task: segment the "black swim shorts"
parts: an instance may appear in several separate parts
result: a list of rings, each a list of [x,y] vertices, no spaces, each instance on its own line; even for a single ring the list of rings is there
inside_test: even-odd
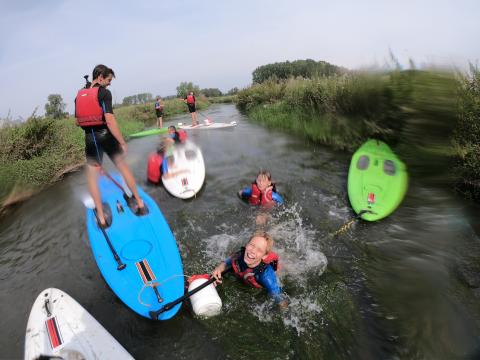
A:
[[[187,104],[188,106],[189,112],[191,113],[196,112],[195,104]]]
[[[87,164],[92,165],[101,165],[103,160],[103,154],[105,151],[112,161],[114,157],[123,153],[119,143],[110,132],[107,128],[104,128],[96,130],[90,130],[85,132],[85,152]]]

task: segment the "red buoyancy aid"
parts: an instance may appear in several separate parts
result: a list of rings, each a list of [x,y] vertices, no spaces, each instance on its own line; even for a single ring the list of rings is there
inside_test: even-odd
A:
[[[82,127],[91,126],[98,126],[104,124],[103,115],[103,110],[99,103],[98,99],[98,95],[99,87],[92,87],[87,89],[82,89],[78,91],[75,102],[75,113],[76,121],[77,125]]]
[[[269,252],[265,259],[257,266],[255,268],[251,268],[247,267],[244,271],[241,271],[240,267],[238,262],[240,258],[243,258],[245,253],[245,247],[242,247],[240,251],[233,255],[231,259],[232,268],[236,277],[237,277],[247,284],[252,286],[256,288],[262,288],[263,286],[259,284],[256,280],[255,275],[260,273],[264,271],[267,266],[272,266],[275,272],[279,269],[279,259],[278,255],[274,252]]]
[[[147,177],[149,181],[155,183],[159,183],[159,182],[161,178],[161,168],[163,160],[163,157],[157,153],[153,153],[149,155],[148,162],[147,173]]]
[[[184,143],[186,141],[187,137],[187,132],[185,130],[181,129],[179,129],[178,131],[177,129],[179,139],[181,143]]]
[[[187,103],[190,104],[194,104],[195,102],[194,96],[192,95],[188,95],[187,98]]]
[[[269,186],[265,191],[261,192],[256,183],[252,183],[252,191],[251,195],[248,200],[251,205],[271,205],[275,203],[273,199],[272,194],[275,185]]]

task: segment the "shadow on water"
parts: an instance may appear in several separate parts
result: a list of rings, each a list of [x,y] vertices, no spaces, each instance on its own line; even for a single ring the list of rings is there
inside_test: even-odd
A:
[[[268,229],[275,239],[282,266],[280,278],[292,302],[287,311],[279,312],[263,291],[245,287],[229,276],[218,289],[224,305],[221,315],[203,320],[195,318],[186,303],[175,318],[166,322],[154,322],[139,317],[122,304],[104,282],[91,253],[85,227],[85,210],[79,198],[87,190],[83,173],[75,173],[31,199],[15,207],[0,222],[0,276],[3,290],[0,294],[3,324],[0,345],[4,358],[22,358],[25,328],[31,305],[40,291],[48,287],[58,287],[73,296],[136,358],[179,359],[246,359],[254,357],[292,359],[474,358],[479,355],[480,287],[478,268],[480,253],[478,207],[456,198],[446,189],[426,183],[411,173],[411,184],[403,204],[390,217],[375,223],[358,222],[346,232],[334,238],[328,236],[353,217],[345,190],[350,155],[306,143],[300,139],[250,123],[232,105],[220,105],[203,112],[217,122],[238,121],[237,128],[192,132],[189,137],[202,148],[207,170],[204,190],[193,201],[182,201],[169,195],[163,187],[146,182],[146,158],[156,147],[159,138],[149,137],[130,141],[128,160],[140,184],[156,200],[175,234],[182,256],[186,274],[209,272],[219,262],[246,242],[255,228],[255,211],[238,199],[235,192],[250,183],[261,168],[269,169],[287,203],[273,214]],[[180,116],[170,122],[188,122],[188,116]]]

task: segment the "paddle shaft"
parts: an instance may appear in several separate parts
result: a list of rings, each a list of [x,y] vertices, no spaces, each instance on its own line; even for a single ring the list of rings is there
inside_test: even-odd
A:
[[[102,166],[101,169],[104,175],[108,177],[123,193],[123,196],[125,200],[130,208],[135,205],[135,201],[132,195],[129,196],[122,185],[115,180]]]
[[[119,183],[102,167],[102,172],[118,187],[124,194],[126,196],[129,198],[130,198],[121,184]]]
[[[216,278],[212,276],[209,280],[204,283],[186,294],[185,294],[179,298],[171,302],[166,304],[156,311],[150,311],[149,313],[152,319],[157,320],[159,315],[162,313],[171,309],[176,305],[182,302],[201,290],[208,286],[217,280]],[[231,270],[230,269],[230,268],[222,272],[222,275]]]
[[[99,218],[98,218],[96,210],[94,209],[93,211],[97,221],[97,223],[104,236],[117,264],[118,264],[117,269],[118,270],[122,270],[127,266],[121,260],[114,248],[104,228],[101,226]]]
[[[210,118],[203,114],[202,112],[198,111],[197,112],[208,120],[211,121]]]
[[[163,298],[160,295],[156,286],[153,286],[153,289],[156,295],[157,299],[157,300],[159,303],[163,302]]]

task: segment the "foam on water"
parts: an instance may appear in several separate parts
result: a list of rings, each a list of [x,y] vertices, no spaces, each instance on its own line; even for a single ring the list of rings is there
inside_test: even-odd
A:
[[[308,332],[316,330],[324,325],[324,319],[321,315],[323,311],[322,306],[316,302],[316,295],[311,293],[292,298],[288,310],[282,313],[282,320],[285,326],[291,327],[295,329],[298,335]]]

